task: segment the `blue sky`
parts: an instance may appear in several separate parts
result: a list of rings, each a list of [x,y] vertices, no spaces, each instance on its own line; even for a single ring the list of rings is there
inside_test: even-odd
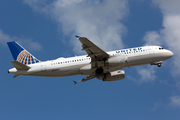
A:
[[[179,55],[180,47],[180,10],[179,6],[180,2],[177,0],[128,0],[113,0],[111,1],[105,0],[18,0],[0,0],[0,52],[1,56],[0,63],[0,71],[1,75],[0,84],[0,120],[37,120],[41,119],[48,120],[56,119],[70,120],[74,119],[81,120],[87,119],[88,120],[97,119],[110,120],[108,119],[117,120],[121,119],[126,120],[136,119],[143,120],[157,120],[162,119],[167,120],[171,119],[175,120],[179,120],[180,116],[180,81],[179,77],[180,69]],[[85,77],[80,75],[67,77],[50,78],[42,77],[21,76],[13,79],[13,75],[7,73],[8,69],[14,67],[10,62],[13,58],[5,42],[16,40],[32,54],[41,61],[55,59],[63,56],[68,57],[87,53],[81,51],[81,43],[73,36],[77,35],[83,36],[88,38],[96,44],[106,51],[110,50],[147,45],[160,45],[174,52],[173,58],[163,62],[162,67],[153,66],[147,65],[129,68],[125,68],[126,77],[124,80],[112,82],[105,82],[95,79],[74,85],[72,81],[77,81]]]

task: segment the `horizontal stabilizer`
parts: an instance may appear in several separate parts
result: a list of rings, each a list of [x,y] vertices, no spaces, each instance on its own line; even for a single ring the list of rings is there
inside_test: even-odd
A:
[[[16,69],[19,70],[26,70],[30,69],[30,67],[23,64],[17,61],[11,61],[11,62]]]

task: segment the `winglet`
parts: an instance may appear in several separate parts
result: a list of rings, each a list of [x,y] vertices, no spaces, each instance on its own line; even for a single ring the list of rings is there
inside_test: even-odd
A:
[[[74,86],[75,85],[78,83],[76,81],[72,81],[74,82]]]
[[[79,38],[80,36],[75,35],[76,38]]]

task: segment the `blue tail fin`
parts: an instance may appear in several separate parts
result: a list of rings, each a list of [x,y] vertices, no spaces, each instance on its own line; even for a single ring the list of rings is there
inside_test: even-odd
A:
[[[14,59],[15,60],[23,64],[27,65],[36,63],[41,62],[37,59],[31,54],[20,45],[15,41],[11,41],[13,42],[7,42],[8,45]]]

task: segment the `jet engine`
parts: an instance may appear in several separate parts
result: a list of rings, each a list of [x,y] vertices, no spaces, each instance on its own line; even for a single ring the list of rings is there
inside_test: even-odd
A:
[[[118,56],[110,57],[105,63],[105,64],[110,65],[116,65],[121,64],[127,62],[127,58],[126,55],[122,55]]]
[[[106,81],[114,81],[121,80],[125,78],[125,72],[123,70],[119,70],[117,71],[116,71],[105,74],[104,78],[101,80]]]
[[[160,61],[156,62],[150,63],[150,65],[158,65],[156,66],[161,67],[162,61]]]

